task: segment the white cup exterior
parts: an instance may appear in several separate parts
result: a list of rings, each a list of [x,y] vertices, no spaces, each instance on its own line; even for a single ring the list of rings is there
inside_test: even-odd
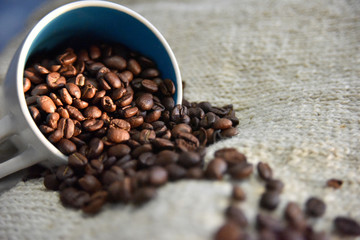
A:
[[[89,6],[95,6],[112,8],[135,17],[147,26],[161,42],[170,56],[177,80],[177,99],[174,100],[180,104],[182,100],[182,91],[180,71],[174,55],[166,41],[159,31],[145,19],[133,11],[123,6],[114,3],[103,1],[78,1],[60,7],[51,12],[38,22],[28,35],[15,54],[11,62],[3,85],[1,89],[4,97],[3,101],[5,106],[7,115],[0,119],[0,141],[10,139],[19,150],[17,156],[0,163],[0,179],[10,174],[38,163],[47,166],[51,166],[63,164],[67,163],[67,157],[63,154],[52,144],[51,144],[41,132],[36,124],[33,120],[27,106],[23,90],[23,80],[24,70],[30,48],[34,40],[41,30],[54,19],[60,15],[75,8],[79,8]]]

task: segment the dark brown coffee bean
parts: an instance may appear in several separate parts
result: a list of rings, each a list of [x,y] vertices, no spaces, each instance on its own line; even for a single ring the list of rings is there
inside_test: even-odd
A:
[[[173,98],[171,97],[166,97],[161,99],[161,103],[162,103],[166,110],[172,110],[174,108],[175,104],[175,102]]]
[[[132,197],[132,193],[131,180],[129,177],[125,177],[124,180],[120,181],[116,181],[111,184],[108,189],[109,195],[110,200],[115,201],[120,201],[125,203],[129,202]]]
[[[104,166],[102,162],[98,159],[94,159],[89,162],[88,163],[85,167],[85,173],[87,174],[94,175],[98,175],[102,173],[104,169]]]
[[[106,200],[107,199],[103,197],[99,197],[94,199],[93,198],[91,195],[91,200],[86,204],[85,205],[82,209],[83,212],[89,214],[95,214],[99,212],[104,204],[105,204]],[[103,191],[99,191],[101,192],[105,192],[107,196],[107,192]]]
[[[360,224],[353,219],[348,217],[345,217],[339,216],[334,219],[334,224],[336,231],[345,236],[360,236]]]
[[[289,202],[286,207],[284,213],[284,215],[286,219],[293,228],[298,230],[300,231],[304,231],[306,227],[307,224],[306,219],[303,213],[303,212],[299,206],[299,205],[294,202]]]
[[[271,179],[266,182],[266,186],[265,186],[267,190],[273,191],[282,192],[283,188],[284,188],[284,184],[281,180],[275,179]]]
[[[166,171],[167,169],[169,179],[172,181],[174,181],[185,178],[186,174],[187,174],[187,170],[183,167],[177,164],[169,164],[165,166]]]
[[[274,191],[266,191],[261,195],[260,204],[261,207],[268,210],[272,210],[276,209],[279,204],[280,200],[279,193]]]
[[[173,151],[168,150],[164,150],[160,152],[159,152],[157,156],[156,164],[164,166],[170,164],[175,163],[177,162],[179,158],[179,154]]]
[[[312,197],[308,199],[305,204],[305,210],[308,215],[314,217],[318,217],[322,216],[325,212],[326,210],[326,206],[324,202],[320,199],[315,197]]]
[[[149,182],[151,185],[158,186],[162,185],[166,183],[168,179],[168,174],[166,170],[162,167],[158,166],[154,166],[156,167],[151,168],[149,174]]]
[[[101,184],[98,180],[97,178],[92,175],[86,175],[84,176],[78,180],[79,186],[84,190],[89,193],[93,193],[101,189]]]
[[[129,61],[128,59],[127,66],[128,70],[132,72],[135,75],[139,75],[141,71],[141,67],[139,63],[134,59],[130,59]]]
[[[329,179],[326,184],[327,186],[332,188],[337,189],[341,188],[341,187],[343,183],[343,181],[339,179],[336,179],[332,178],[334,179]]]
[[[52,128],[46,125],[39,125],[39,130],[45,135],[47,135],[54,132],[55,129]]]
[[[78,74],[75,78],[73,83],[80,87],[84,86],[85,84],[86,79],[84,75],[80,73],[81,74]]]
[[[176,105],[173,109],[171,113],[171,117],[172,121],[174,121],[176,123],[180,123],[182,120],[188,113],[187,107],[182,105]]]
[[[246,195],[242,188],[239,186],[235,185],[234,187],[233,185],[232,194],[232,199],[239,201],[244,201],[246,199]]]
[[[229,128],[224,130],[223,130],[220,132],[221,138],[229,138],[234,136],[238,134],[238,130],[236,128],[232,127]]]
[[[66,83],[66,79],[57,72],[52,72],[47,75],[46,80],[47,86],[48,86],[53,89],[56,89],[64,87]]]
[[[105,74],[109,73],[110,71],[110,69],[104,66],[105,67],[100,68],[97,73],[96,76],[97,79],[104,79]]]
[[[31,81],[27,78],[23,78],[23,92],[25,93],[30,90],[31,86]]]
[[[113,72],[110,72],[106,73],[104,77],[108,84],[113,88],[120,88],[122,85],[120,78],[114,73]]]
[[[123,57],[119,56],[112,56],[104,59],[104,63],[107,67],[119,70],[121,70],[125,69],[127,65],[126,61]]]
[[[87,157],[91,159],[91,158],[95,158],[99,157],[102,152],[103,152],[104,148],[104,144],[102,140],[98,138],[92,138],[89,144],[89,149]]]
[[[133,94],[129,92],[126,92],[120,99],[115,102],[115,104],[119,107],[123,107],[127,106],[131,104],[133,100]]]
[[[128,87],[130,82],[132,82],[132,81],[134,77],[133,73],[130,71],[126,70],[124,71],[123,71],[119,73],[117,73],[118,76],[125,87]]]
[[[59,181],[63,181],[68,178],[70,178],[74,176],[74,172],[71,167],[64,165],[60,166],[59,166],[56,171],[56,176]]]
[[[261,178],[266,181],[272,178],[273,172],[272,174],[272,170],[271,168],[267,163],[259,162],[257,166],[258,173]]]
[[[49,134],[48,140],[52,143],[56,143],[60,141],[63,137],[64,135],[62,130],[59,129],[54,131],[53,132],[50,136]]]
[[[100,58],[101,56],[101,51],[99,47],[95,45],[91,45],[89,49],[89,54],[90,58],[94,60]]]
[[[52,113],[51,113],[47,115],[46,122],[48,126],[54,129],[56,129],[58,124],[58,120],[60,119],[60,115],[56,112]]]
[[[149,167],[154,165],[156,158],[155,154],[151,152],[145,152],[141,154],[140,154],[138,158],[139,162],[142,166]]]
[[[270,215],[258,214],[256,217],[256,225],[257,229],[261,230],[266,229],[270,230],[273,232],[279,232],[283,230],[283,225],[279,219],[274,218],[271,216]]]
[[[52,99],[55,104],[55,105],[59,107],[59,106],[63,106],[63,104],[59,97],[54,93],[50,93],[49,95],[51,99]]]
[[[34,106],[30,106],[29,109],[31,115],[35,122],[38,123],[41,121],[41,114],[39,110]]]
[[[198,167],[192,167],[187,170],[187,174],[186,172],[185,178],[192,179],[202,179],[204,176],[204,172],[202,168]]]
[[[130,139],[130,136],[128,132],[127,131],[120,128],[112,127],[110,127],[107,132],[107,136],[108,140],[109,140],[115,143],[120,143],[126,141]]]
[[[85,101],[81,101],[83,100],[76,98],[78,99],[74,99],[72,105],[76,108],[80,109],[84,109],[88,107],[89,105],[89,103]]]
[[[279,235],[280,239],[297,240],[304,240],[305,238],[303,237],[303,233],[297,231],[289,228],[284,229]]]
[[[231,221],[227,221],[224,225],[219,228],[215,234],[214,240],[238,240],[243,239],[243,232],[239,226],[233,222]]]
[[[151,141],[154,147],[154,148],[159,149],[165,150],[166,149],[174,149],[175,146],[173,142],[168,139],[162,138],[156,138]]]
[[[235,179],[239,179],[239,180],[247,178],[252,174],[253,170],[253,165],[249,163],[244,162],[244,163],[237,164],[230,167],[228,171],[232,178]]]
[[[158,77],[160,73],[159,72],[156,68],[148,68],[144,69],[141,73],[141,77],[146,78],[154,78]]]
[[[119,128],[123,129],[127,131],[130,131],[131,126],[127,121],[120,119],[112,119],[110,123],[110,126],[117,128]]]
[[[59,120],[58,129],[59,129],[64,132],[63,133],[64,138],[70,139],[74,134],[75,129],[75,125],[73,121],[69,118],[62,118]]]
[[[170,96],[174,94],[176,89],[175,90],[175,86],[173,82],[169,79],[164,79],[164,81],[159,85],[159,89],[164,96]]]
[[[159,111],[155,110],[157,111],[152,111],[146,115],[146,117],[144,119],[145,122],[150,123],[154,122],[159,120],[161,116],[161,111]]]
[[[145,129],[141,131],[140,134],[139,138],[139,142],[143,144],[148,143],[152,140],[154,140],[156,137],[155,131],[147,129]]]
[[[113,102],[111,98],[108,96],[104,96],[101,100],[101,105],[103,109],[107,112],[114,112],[116,110],[116,106]]]
[[[195,151],[200,145],[199,141],[193,134],[189,133],[181,133],[183,132],[179,133],[178,137],[175,141],[177,148],[181,150],[182,151]]]
[[[102,183],[106,186],[110,186],[113,182],[117,181],[121,181],[124,179],[125,175],[124,171],[121,167],[114,165],[116,166],[112,166],[109,170],[105,171],[103,175],[102,176]]]
[[[134,116],[132,117],[127,119],[128,123],[129,122],[131,126],[131,128],[136,128],[140,126],[144,123],[144,118],[141,116]]]
[[[71,105],[73,100],[72,99],[71,95],[70,94],[66,88],[61,88],[59,91],[61,101],[66,104]]]
[[[59,189],[60,182],[58,180],[55,174],[49,174],[44,177],[44,185],[47,189],[54,190],[54,191]]]
[[[144,90],[151,93],[154,93],[158,91],[158,85],[153,81],[148,79],[144,79],[141,83]]]
[[[223,159],[219,158],[214,158],[214,159],[210,161],[206,169],[205,173],[206,177],[210,179],[214,179],[221,180],[227,169],[227,165],[225,161]]]
[[[45,67],[39,64],[34,64],[34,68],[36,71],[37,72],[40,74],[48,74],[49,72],[49,70]]]
[[[54,103],[50,97],[46,96],[38,96],[37,99],[37,103],[41,110],[42,110],[47,113],[51,113],[55,112],[56,108],[55,104]]]
[[[112,100],[117,100],[124,96],[125,92],[126,94],[126,89],[122,87],[120,88],[115,89],[111,92],[111,96]]]
[[[56,146],[62,153],[66,155],[70,155],[70,154],[75,152],[76,150],[77,149],[75,144],[71,141],[67,139],[61,139],[57,144]]]
[[[233,148],[223,148],[221,149],[216,151],[214,155],[217,157],[223,158],[229,165],[239,164],[241,163],[245,163],[247,159],[246,160],[246,156],[238,151],[237,149]]]
[[[82,123],[82,127],[87,131],[91,132],[96,131],[102,128],[104,124],[104,121],[100,119],[87,119],[89,120],[86,120]]]
[[[140,145],[134,149],[131,153],[132,157],[136,158],[142,154],[142,153],[147,152],[151,152],[153,149],[151,144],[144,144]]]
[[[191,133],[192,131],[191,127],[189,125],[181,123],[182,124],[179,124],[175,125],[171,131],[172,137],[173,135],[176,139],[178,137],[180,133]]]
[[[93,119],[100,118],[102,114],[102,112],[98,107],[94,106],[90,106],[84,110],[84,115],[86,118]]]
[[[72,64],[76,61],[77,57],[77,56],[73,51],[73,49],[69,49],[71,48],[67,49],[65,53],[62,54],[57,58],[59,62],[63,65],[68,65]]]
[[[71,154],[68,159],[68,165],[73,168],[76,169],[80,169],[85,167],[88,162],[88,159],[83,155],[77,152]]]
[[[123,114],[125,118],[129,118],[135,116],[138,112],[138,108],[136,107],[129,107],[131,108],[126,108],[123,112]]]
[[[80,191],[76,189],[71,187],[72,188],[67,188],[63,189],[60,193],[60,199],[63,204],[63,205],[76,208],[80,208],[82,207],[90,201],[90,195],[84,191]]]
[[[228,220],[230,220],[235,223],[240,227],[244,228],[248,225],[248,221],[245,215],[241,209],[233,205],[230,205],[225,211],[225,216],[226,216]]]
[[[81,96],[81,91],[80,89],[76,84],[72,83],[68,83],[64,86],[66,86],[66,88],[71,96],[75,98],[80,98]]]
[[[82,89],[82,94],[81,98],[84,99],[91,99],[95,96],[97,89],[91,84],[86,84]]]
[[[136,105],[142,110],[146,111],[152,109],[153,105],[154,107],[153,96],[151,94],[147,93],[142,95],[136,99]]]
[[[178,164],[183,166],[186,168],[194,167],[195,166],[201,163],[201,157],[199,153],[195,152],[182,152],[179,157]]]
[[[141,205],[147,202],[156,197],[157,193],[155,188],[149,187],[143,187],[145,188],[141,188],[136,191],[133,198],[133,203],[136,205]]]
[[[124,144],[118,144],[109,148],[107,152],[108,154],[108,156],[114,156],[118,158],[120,158],[128,154],[130,154],[131,150],[131,149],[128,145]]]
[[[231,120],[230,120],[226,118],[221,118],[217,120],[216,120],[213,125],[214,130],[215,129],[219,129],[224,130],[229,128],[233,125],[232,124]]]

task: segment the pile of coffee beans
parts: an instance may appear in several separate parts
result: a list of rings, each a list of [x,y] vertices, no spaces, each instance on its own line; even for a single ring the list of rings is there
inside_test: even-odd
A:
[[[97,214],[106,203],[117,203],[141,205],[156,197],[157,189],[170,181],[176,181],[184,179],[199,179],[220,180],[229,178],[235,181],[249,178],[254,170],[253,164],[249,163],[245,155],[232,148],[224,148],[217,151],[206,166],[204,162],[206,147],[220,140],[236,135],[239,122],[232,105],[217,107],[208,102],[191,103],[184,99],[181,105],[176,105],[173,98],[176,89],[174,83],[169,79],[161,79],[161,74],[152,60],[119,44],[105,44],[101,43],[78,48],[68,48],[58,54],[44,54],[31,58],[24,72],[24,92],[30,113],[44,136],[68,157],[68,164],[47,170],[43,175],[45,188],[60,192],[60,199],[64,206],[80,209],[87,214]],[[256,219],[257,239],[327,239],[327,235],[314,231],[306,218],[323,216],[327,206],[321,199],[313,197],[306,202],[304,211],[294,202],[288,203],[284,211],[284,221],[259,213]],[[230,205],[225,211],[226,222],[214,235],[215,240],[229,240],[252,239],[246,229],[249,224],[245,215],[238,206],[239,202],[246,200],[246,194],[240,186],[235,185],[232,192]],[[265,190],[259,201],[259,207],[269,212],[277,208],[284,185],[282,181],[273,177],[273,171],[267,163],[261,162],[256,165],[259,178],[265,182]],[[335,227],[339,233],[352,236],[360,235],[360,226],[353,219],[338,216],[334,221]],[[331,179],[326,184],[334,188],[340,188],[342,180]]]
[[[33,58],[24,73],[24,91],[30,113],[44,135],[63,153],[69,156],[67,165],[58,167],[44,177],[44,183],[47,188],[60,191],[60,198],[63,204],[70,207],[79,208],[88,213],[97,213],[106,202],[117,202],[141,204],[156,196],[156,188],[163,185],[168,181],[173,181],[185,178],[211,178],[213,169],[203,172],[205,147],[210,144],[222,139],[234,136],[237,132],[235,126],[239,123],[232,106],[215,107],[208,102],[190,103],[184,99],[182,105],[175,105],[173,98],[175,91],[174,83],[169,79],[163,79],[154,62],[147,58],[120,45],[101,44],[75,50],[71,47],[51,58]]]

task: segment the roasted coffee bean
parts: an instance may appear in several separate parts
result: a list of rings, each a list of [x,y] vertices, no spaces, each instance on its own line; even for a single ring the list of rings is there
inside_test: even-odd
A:
[[[76,169],[81,169],[85,167],[88,162],[88,159],[83,155],[77,152],[71,154],[68,159],[68,165],[73,168]]]
[[[34,68],[36,71],[37,72],[41,74],[48,74],[49,72],[49,70],[45,67],[39,64],[34,64]]]
[[[83,101],[80,99],[74,99],[72,105],[76,108],[81,109],[79,110],[87,108],[89,105],[89,103],[85,101]]]
[[[144,119],[145,122],[150,123],[154,122],[159,120],[161,116],[161,111],[153,110],[155,111],[150,111],[152,112],[148,113]]]
[[[135,75],[139,75],[141,71],[141,67],[139,63],[134,59],[130,59],[127,63],[127,67],[129,71],[130,71]]]
[[[146,78],[155,78],[159,76],[159,71],[155,68],[148,68],[144,69],[141,73],[141,77]]]
[[[42,110],[47,113],[51,113],[55,112],[56,108],[55,104],[54,103],[50,97],[46,96],[38,96],[37,99],[37,103],[41,110]]]
[[[257,166],[258,173],[261,178],[266,181],[272,178],[273,172],[272,174],[272,170],[271,168],[267,163],[259,162]]]
[[[230,165],[245,163],[247,159],[246,160],[246,156],[238,151],[237,149],[233,148],[223,148],[218,150],[214,153],[215,157],[219,157],[222,158]]]
[[[89,144],[89,149],[87,157],[91,159],[94,158],[96,158],[100,156],[104,149],[104,144],[102,140],[98,138],[92,138]]]
[[[131,104],[133,100],[133,94],[129,92],[126,92],[122,97],[115,102],[115,104],[119,107],[123,107],[127,106]]]
[[[308,199],[305,204],[305,210],[308,215],[314,217],[318,217],[322,216],[325,212],[326,210],[326,206],[324,202],[320,199],[315,197],[312,197]]]
[[[73,100],[72,99],[71,95],[70,94],[66,88],[61,88],[59,91],[61,101],[66,104],[71,105]]]
[[[238,225],[238,226],[243,228],[247,226],[248,225],[248,221],[245,215],[241,209],[233,205],[231,205],[225,210],[225,214],[228,220],[230,220]]]
[[[179,124],[175,125],[171,131],[172,137],[173,135],[176,139],[181,133],[191,133],[192,131],[191,127],[189,125],[181,123],[182,124]]]
[[[63,65],[68,65],[72,64],[76,61],[77,57],[77,55],[72,51],[74,50],[70,48],[66,50],[66,52],[58,56],[58,58],[57,58],[59,62]]]
[[[63,181],[68,178],[70,178],[74,176],[74,172],[71,167],[64,165],[60,166],[59,166],[56,171],[56,176],[59,181]]]
[[[141,163],[141,165],[146,167],[153,166],[155,162],[156,158],[155,154],[151,152],[145,152],[141,154],[140,154],[138,158],[139,163]]]
[[[144,144],[140,145],[134,149],[131,153],[132,157],[136,158],[142,154],[142,153],[147,152],[151,152],[153,149],[151,144]]]
[[[334,225],[336,230],[341,234],[345,236],[360,236],[360,224],[355,221],[355,220],[348,217],[345,217],[339,216],[334,219]]]
[[[337,189],[341,188],[341,187],[343,183],[343,181],[339,179],[336,179],[332,178],[334,179],[329,179],[326,183],[327,186],[332,188]]]
[[[92,175],[84,175],[83,177],[78,180],[79,186],[84,190],[89,193],[93,193],[101,189],[101,184],[98,180],[97,178]]]
[[[90,58],[94,60],[95,59],[97,59],[101,57],[101,51],[99,47],[95,45],[91,45],[89,49],[89,54]]]
[[[83,121],[82,126],[86,131],[93,132],[98,130],[103,127],[104,123],[104,121],[100,119],[90,119]]]
[[[122,70],[126,68],[127,64],[126,60],[123,57],[119,56],[112,56],[104,59],[104,63],[107,67],[119,70]]]
[[[59,188],[60,183],[55,174],[49,174],[44,177],[44,185],[47,189],[54,190],[58,190]]]
[[[130,82],[132,82],[132,81],[134,77],[133,73],[130,71],[126,70],[124,71],[123,71],[119,73],[117,73],[118,76],[125,87],[128,87]]]
[[[233,185],[232,194],[232,199],[239,201],[244,201],[246,198],[245,192],[243,190],[240,186],[235,185],[234,187]]]
[[[115,201],[120,201],[125,203],[129,202],[132,197],[131,179],[129,177],[125,177],[122,181],[116,181],[110,185],[108,189],[109,195],[110,200]]]
[[[35,84],[39,84],[43,82],[44,80],[37,74],[35,69],[33,68],[28,68],[26,69],[25,69],[24,73],[24,77],[28,78],[31,82]]]
[[[129,133],[125,130],[123,129],[110,126],[110,127],[107,132],[107,136],[108,140],[109,140],[115,143],[120,143],[126,141],[130,139],[130,137]]]
[[[156,189],[151,187],[143,187],[145,188],[141,188],[136,191],[133,197],[133,203],[136,205],[141,205],[149,201],[154,198],[157,194]]]
[[[183,166],[186,168],[194,167],[195,166],[200,164],[201,162],[201,157],[199,153],[195,152],[183,152],[179,154],[178,164]]]
[[[266,191],[261,195],[260,202],[260,206],[265,209],[269,210],[273,210],[276,209],[280,202],[280,200],[279,193],[275,191]]]
[[[229,138],[234,136],[238,134],[238,130],[236,128],[232,127],[229,128],[221,131],[220,134],[221,138]]]
[[[111,98],[108,96],[104,96],[101,100],[101,105],[103,109],[107,112],[114,112],[116,110],[116,106],[113,102]]]
[[[150,141],[155,139],[156,137],[155,131],[147,129],[145,129],[141,131],[139,137],[139,142],[142,144],[149,143]]]
[[[84,99],[91,99],[95,96],[97,89],[91,84],[86,84],[82,89],[82,94],[81,98]]]
[[[81,91],[80,89],[76,84],[72,83],[67,83],[65,86],[71,96],[75,98],[80,98],[81,96]]]
[[[23,78],[23,92],[25,93],[29,91],[31,87],[31,81],[27,78]]]
[[[32,89],[31,94],[32,95],[34,96],[39,95],[44,95],[48,94],[49,90],[46,84],[40,84],[38,85],[37,85]]]
[[[198,167],[193,167],[188,169],[186,174],[185,177],[189,179],[202,179],[204,176],[204,172],[202,168]]]
[[[76,150],[77,149],[75,144],[71,141],[67,139],[62,139],[58,142],[57,143],[57,147],[62,153],[66,155],[70,155],[70,154],[75,152]]]
[[[52,72],[47,75],[46,80],[47,86],[53,89],[56,89],[64,87],[66,83],[66,79],[57,72]]]
[[[81,112],[79,110],[72,106],[68,105],[67,104],[66,109],[70,117],[78,121],[80,121],[80,122],[85,120],[85,118]],[[59,113],[60,115],[62,114],[60,113]]]
[[[100,118],[102,114],[102,112],[98,107],[94,106],[91,106],[87,108],[84,111],[84,115],[86,118],[93,119]]]
[[[114,73],[113,72],[109,72],[105,74],[104,77],[107,83],[113,88],[120,88],[122,85],[120,78]]]
[[[136,128],[140,126],[144,123],[144,118],[141,116],[134,116],[132,117],[127,119],[128,123],[129,122],[131,126],[131,128]]]
[[[127,121],[120,119],[112,119],[110,123],[110,126],[117,128],[119,128],[123,129],[127,131],[130,131],[131,126]]]
[[[156,138],[152,140],[151,141],[151,142],[154,147],[154,148],[163,150],[168,149],[174,149],[175,146],[173,142],[167,139],[163,138]]]
[[[154,166],[156,167],[151,168],[149,174],[149,182],[151,185],[158,186],[162,185],[166,183],[168,179],[168,174],[166,170],[162,167],[158,166]]]
[[[223,159],[219,158],[214,158],[214,159],[210,161],[206,169],[205,173],[206,177],[210,179],[215,179],[220,180],[224,177],[223,176],[227,170],[227,165],[225,161]]]
[[[85,173],[87,174],[94,175],[98,175],[102,173],[104,169],[104,166],[102,162],[98,159],[94,159],[89,162],[88,163],[85,167]]]
[[[69,118],[62,118],[59,120],[58,129],[61,130],[63,133],[63,137],[69,139],[74,135],[75,127],[75,125],[73,121]]]
[[[55,113],[51,113],[47,115],[46,122],[48,126],[54,129],[56,129],[58,124],[58,120],[60,119],[60,115],[58,113],[54,112]]]
[[[62,130],[59,129],[54,131],[50,134],[52,135],[49,135],[48,140],[52,143],[56,143],[58,142],[63,138],[64,134]]]
[[[259,214],[256,217],[256,227],[260,230],[267,229],[272,231],[273,232],[279,232],[283,230],[283,227],[282,222],[275,218],[269,215]]]
[[[39,123],[41,120],[41,114],[39,110],[34,106],[30,106],[29,109],[31,115],[33,119],[36,123]]]
[[[267,190],[273,191],[282,192],[283,188],[284,188],[284,184],[281,180],[275,179],[271,179],[266,182],[266,186],[265,186]]]
[[[49,95],[51,99],[52,99],[55,104],[55,105],[59,107],[59,106],[63,106],[63,104],[59,97],[54,93],[50,93],[50,95]]]
[[[128,107],[130,108],[125,108],[127,109],[123,110],[123,114],[125,118],[129,118],[135,116],[138,112],[138,108],[136,107]]]
[[[161,92],[164,96],[170,96],[174,94],[176,89],[175,90],[175,86],[173,82],[169,79],[164,79],[164,80],[159,86],[159,88]]]
[[[131,150],[131,149],[128,145],[124,144],[116,144],[118,145],[111,146],[108,150],[107,152],[108,156],[114,156],[118,158],[120,158],[128,154],[130,154]]]
[[[307,224],[306,219],[303,213],[303,212],[299,206],[299,205],[294,202],[289,202],[286,207],[284,213],[284,215],[286,219],[293,228],[298,230],[300,231],[304,231],[306,227]]]
[[[217,120],[213,123],[214,130],[215,129],[219,129],[223,130],[228,129],[232,126],[232,124],[231,120],[230,120],[226,118],[221,118]]]
[[[55,131],[54,130],[54,129],[46,125],[39,125],[39,128],[41,132],[45,135],[47,135]]]
[[[60,199],[62,203],[66,206],[77,208],[80,208],[90,201],[90,195],[84,191],[80,191],[76,189],[71,187],[72,188],[67,188],[63,189],[60,193]]]
[[[137,107],[138,107],[142,110],[146,111],[152,109],[153,105],[154,107],[153,96],[151,94],[147,93],[146,93],[144,94],[143,94],[139,97],[136,99],[136,103]]]
[[[171,181],[175,181],[180,179],[185,178],[186,174],[187,174],[187,170],[183,167],[178,165],[179,164],[168,164],[170,165],[166,165],[165,168],[167,170],[169,178]]]
[[[210,111],[211,111],[212,107],[211,103],[209,102],[201,102],[197,104],[197,107],[199,107],[206,113]]]
[[[120,88],[115,89],[111,92],[111,96],[110,94],[112,100],[114,100],[114,101],[119,99],[124,96],[125,92],[126,94],[126,89],[122,87]]]
[[[214,240],[236,240],[243,239],[243,232],[239,226],[233,222],[231,221],[227,221],[224,225],[220,227],[215,234]]]
[[[114,165],[108,170],[103,173],[102,178],[102,183],[106,186],[110,186],[113,182],[117,181],[121,181],[124,179],[125,175],[124,171],[121,167]]]
[[[99,212],[105,203],[107,199],[108,193],[105,191],[99,191],[91,195],[90,200],[83,208],[82,206],[82,211],[88,214],[95,214]]]
[[[247,178],[252,174],[253,170],[253,165],[249,163],[244,162],[242,163],[241,163],[231,166],[228,171],[232,178],[235,179],[239,179],[239,180]]]
[[[161,103],[162,103],[166,110],[172,110],[174,108],[175,104],[175,102],[173,98],[171,97],[166,97],[162,99],[161,98]]]
[[[154,93],[158,91],[158,85],[153,81],[148,79],[144,79],[141,83],[144,90],[151,93]]]

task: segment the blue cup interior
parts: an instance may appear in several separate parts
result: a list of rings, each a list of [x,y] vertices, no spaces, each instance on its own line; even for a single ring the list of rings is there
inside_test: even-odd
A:
[[[107,7],[95,6],[85,6],[73,9],[65,12],[56,17],[45,26],[38,34],[31,45],[26,60],[32,55],[41,52],[53,51],[56,47],[64,44],[70,39],[75,39],[86,42],[99,41],[120,43],[134,51],[138,52],[154,61],[161,73],[161,77],[171,79],[178,87],[177,81],[181,81],[176,74],[173,61],[167,50],[164,46],[164,39],[161,40],[146,24],[150,24],[145,20],[140,21],[138,16],[132,12],[128,13]],[[174,97],[175,103],[178,99],[179,89],[177,88]]]

